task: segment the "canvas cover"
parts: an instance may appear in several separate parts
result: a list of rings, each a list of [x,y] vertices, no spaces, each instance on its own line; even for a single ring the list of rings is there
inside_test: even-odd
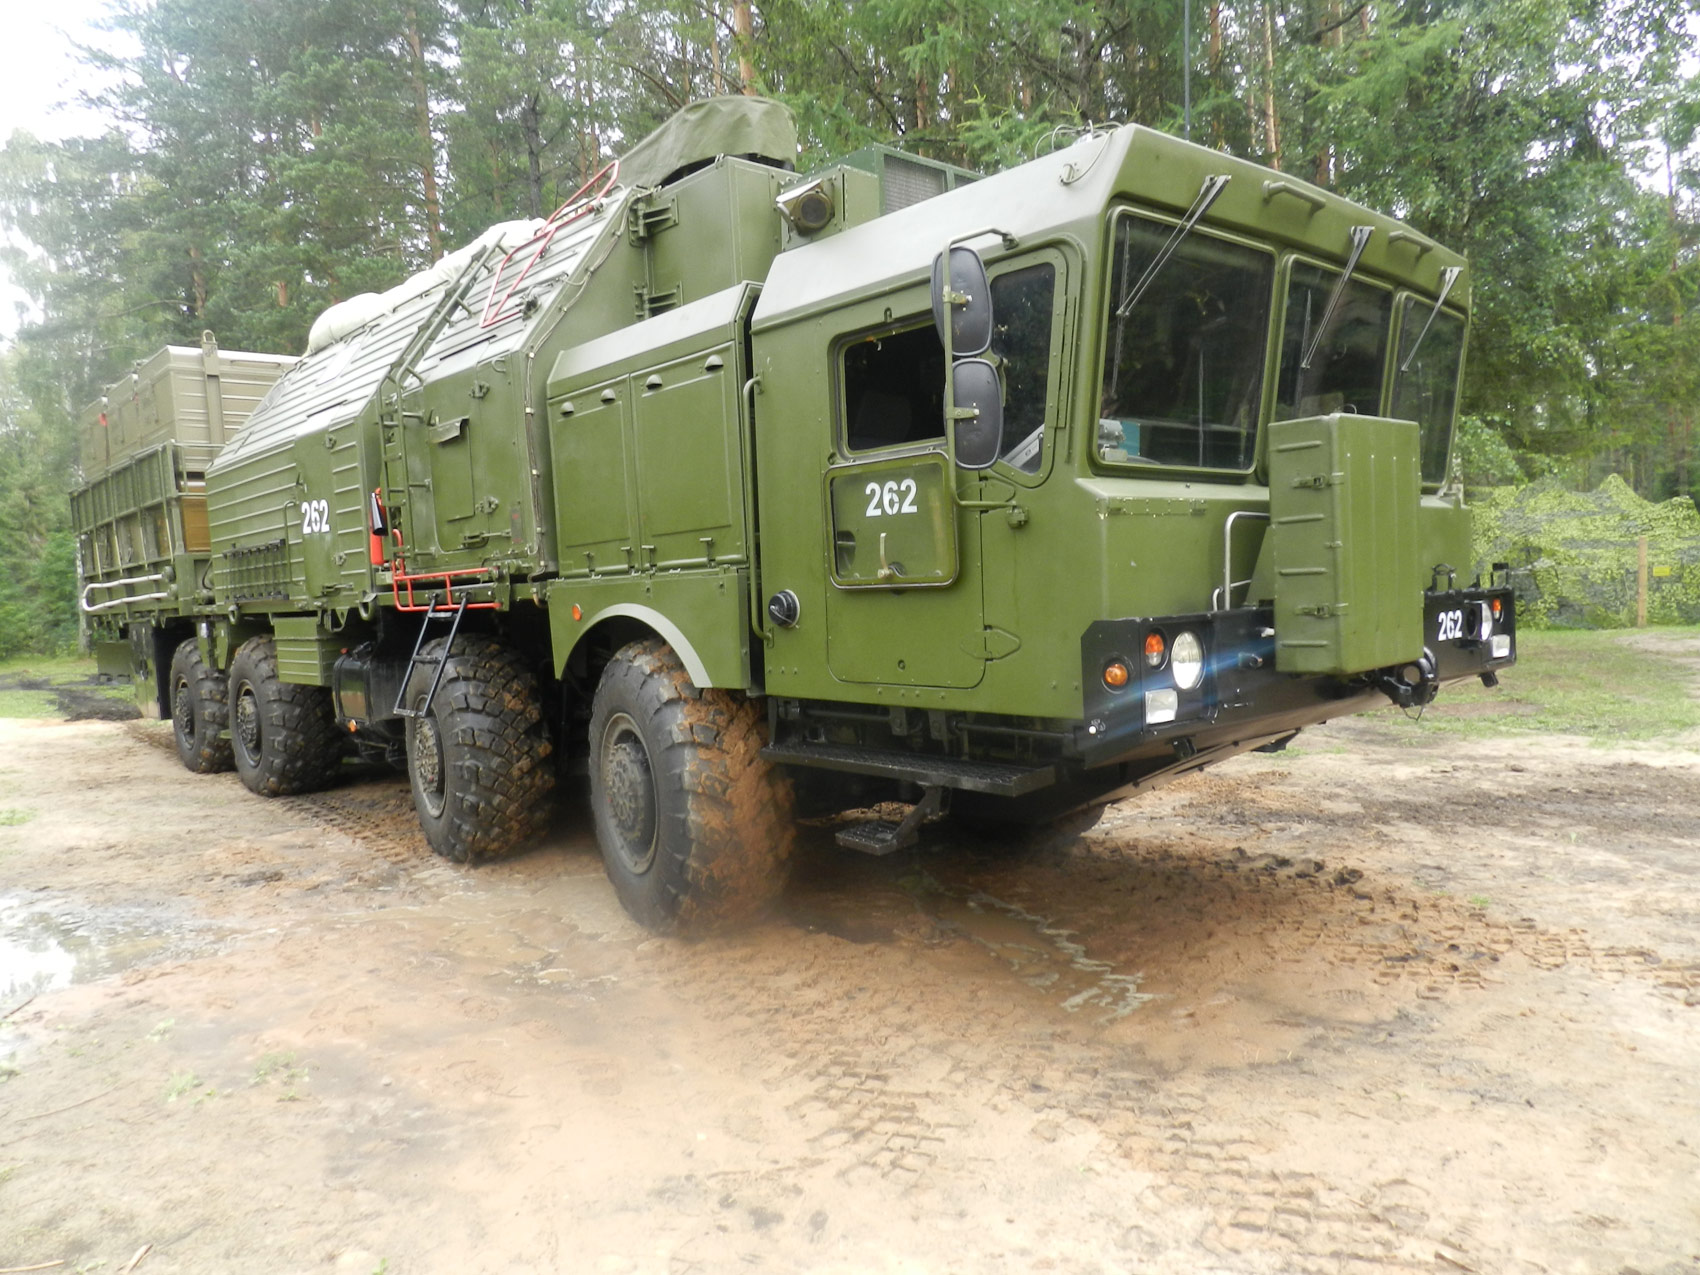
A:
[[[749,96],[718,96],[688,104],[620,159],[620,182],[631,187],[657,187],[674,174],[724,155],[749,157],[784,166],[793,165],[799,149],[794,119],[788,107],[775,100]]]

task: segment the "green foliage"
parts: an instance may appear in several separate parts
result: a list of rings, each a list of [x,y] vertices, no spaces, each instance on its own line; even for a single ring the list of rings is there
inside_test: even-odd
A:
[[[1398,215],[1470,258],[1473,325],[1456,456],[1473,486],[1560,477],[1587,486],[1616,471],[1647,498],[1700,494],[1694,451],[1700,364],[1700,79],[1685,65],[1700,0],[1424,0],[1363,6],[1346,0],[1194,0],[1152,0],[769,0],[762,4],[651,0],[117,0],[109,20],[125,53],[90,52],[87,94],[114,122],[102,135],[49,143],[17,133],[0,150],[0,258],[36,305],[0,370],[0,652],[62,646],[72,635],[63,511],[77,408],[163,342],[194,344],[209,327],[225,348],[295,353],[325,304],[389,285],[500,219],[546,215],[607,160],[688,101],[749,86],[787,101],[800,123],[800,169],[876,141],[984,169],[1017,163],[1092,122],[1133,121],[1179,133],[1187,124],[1200,144],[1266,162]]]
[[[1573,492],[1552,478],[1522,487],[1491,488],[1475,493],[1472,503],[1477,566],[1503,561],[1513,566],[1521,625],[1602,628],[1622,627],[1636,624],[1640,537],[1648,540],[1648,617],[1653,624],[1700,623],[1700,512],[1686,495],[1655,504],[1640,497],[1619,477],[1612,474],[1592,493]]]

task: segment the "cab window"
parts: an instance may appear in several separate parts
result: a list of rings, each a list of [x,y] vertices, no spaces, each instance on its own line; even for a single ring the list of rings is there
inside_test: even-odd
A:
[[[1331,316],[1327,311],[1328,302],[1339,282],[1340,272],[1296,261],[1292,268],[1287,300],[1275,418],[1283,420],[1349,412],[1368,415],[1380,415],[1386,355],[1392,312],[1392,294],[1357,277],[1348,281]]]
[[[1097,452],[1103,462],[1247,471],[1254,459],[1262,398],[1274,270],[1273,253],[1218,238],[1197,229],[1176,242],[1174,226],[1125,212],[1116,221],[1104,368],[1100,395]]]
[[[841,350],[846,448],[851,453],[944,440],[944,351],[928,314],[851,339]],[[1002,272],[990,281],[995,331],[986,356],[998,369],[1004,392],[1004,425],[1000,459],[1022,472],[1037,473],[1043,457],[1043,435],[1050,384],[1055,312],[1056,267],[1047,261]]]

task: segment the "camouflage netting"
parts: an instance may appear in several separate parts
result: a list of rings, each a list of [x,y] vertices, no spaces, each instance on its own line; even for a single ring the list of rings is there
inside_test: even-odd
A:
[[[1474,489],[1470,494],[1477,568],[1485,574],[1490,563],[1507,562],[1512,568],[1520,623],[1553,627],[1607,628],[1633,626],[1637,618],[1638,538],[1648,540],[1648,622],[1700,624],[1700,512],[1691,498],[1681,497],[1655,504],[1640,497],[1618,475],[1611,475],[1592,493],[1573,492],[1550,477],[1526,486]]]

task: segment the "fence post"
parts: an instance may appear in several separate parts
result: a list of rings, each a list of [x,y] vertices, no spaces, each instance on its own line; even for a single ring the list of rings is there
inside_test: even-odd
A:
[[[1637,627],[1647,627],[1648,595],[1648,537],[1642,535],[1638,540],[1638,565],[1637,588],[1638,599],[1637,612]]]

